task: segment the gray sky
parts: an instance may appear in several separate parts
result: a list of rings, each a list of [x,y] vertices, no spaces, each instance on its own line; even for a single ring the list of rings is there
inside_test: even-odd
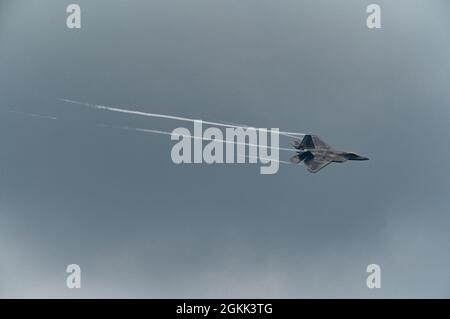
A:
[[[339,297],[450,297],[449,225],[450,151],[445,145],[450,132],[450,22],[448,1],[375,1],[382,6],[382,29],[373,31],[365,26],[367,1],[232,0],[78,1],[82,9],[82,30],[66,29],[65,0],[0,0],[0,297],[9,297]],[[97,127],[98,123],[171,130],[181,123],[98,111],[65,104],[57,99],[64,98],[215,121],[222,120],[317,134],[336,148],[358,151],[372,159],[367,162],[331,165],[317,174],[309,174],[303,166],[283,165],[275,176],[259,175],[259,165],[174,165],[169,157],[172,144],[169,137]],[[366,265],[373,263],[382,265],[382,289],[370,290],[365,286]],[[78,263],[82,270],[82,289],[68,290],[65,285],[67,264]],[[53,116],[58,120],[23,116],[6,110]],[[281,144],[286,147],[290,141],[282,137]]]

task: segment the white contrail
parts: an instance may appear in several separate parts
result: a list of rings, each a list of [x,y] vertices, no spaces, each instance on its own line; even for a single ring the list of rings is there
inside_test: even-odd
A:
[[[238,153],[237,155],[238,157],[251,158],[260,159],[268,161],[276,162],[284,164],[288,164],[292,165],[293,163],[287,161],[271,159],[258,156],[242,155]]]
[[[37,114],[24,112],[13,110],[6,110],[6,112],[12,113],[20,115],[28,116],[37,118],[53,120],[57,120],[57,117],[49,116],[45,115],[41,115]]]
[[[172,134],[171,132],[156,130],[140,128],[131,127],[123,126],[122,127],[118,126],[112,126],[104,124],[98,124],[97,126],[109,128],[119,129],[139,132],[159,134],[164,135],[168,135],[172,136],[172,135],[185,137],[194,139],[207,140],[211,141],[214,140],[219,142],[236,144],[247,145],[252,145],[257,146],[259,145],[254,144],[242,143],[224,140],[214,139],[182,134]],[[253,158],[276,162],[284,164],[292,164],[291,162],[266,158],[260,156],[256,156],[244,155],[237,153],[237,157]],[[292,149],[278,148],[273,148],[276,149],[292,151]],[[260,145],[258,147],[263,147],[267,148],[269,147]]]
[[[235,127],[240,127],[248,129],[252,129],[252,127],[247,125],[241,124],[235,122],[227,121],[220,121],[220,123],[225,124],[228,126]],[[285,136],[293,138],[297,138],[299,136],[303,136],[307,134],[294,132],[281,131],[283,132],[279,132],[279,134]]]
[[[261,148],[265,148],[273,150],[277,150],[293,152],[299,151],[292,148],[274,147],[265,145],[261,145],[249,143],[232,141],[220,139],[206,138],[201,136],[189,135],[174,133],[170,132],[150,129],[133,127],[123,126],[113,126],[105,124],[99,124],[96,126],[126,130],[139,132],[159,134],[163,135],[176,136],[180,136],[188,138],[203,140],[208,141],[215,141],[219,142],[239,145],[252,146]]]
[[[62,98],[58,100],[69,103],[81,105],[96,109],[129,114],[148,117],[161,118],[182,121],[190,122],[201,121],[195,119],[177,116],[167,115],[163,114],[151,113],[120,108],[83,102]],[[204,124],[225,127],[241,128],[254,129],[258,129],[253,127],[236,125],[232,124],[226,124],[218,122],[204,121],[202,120],[203,125]],[[293,137],[293,135],[298,136],[304,136],[304,133],[290,132],[279,131],[278,134],[284,136]]]

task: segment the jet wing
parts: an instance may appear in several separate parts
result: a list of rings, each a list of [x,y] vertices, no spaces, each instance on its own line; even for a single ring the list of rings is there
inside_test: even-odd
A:
[[[308,170],[309,171],[313,173],[315,173],[317,172],[326,166],[331,163],[331,161],[323,159],[313,158],[307,158],[309,159],[305,159],[304,163]]]
[[[323,141],[317,136],[315,135],[311,135],[312,140],[314,145],[316,149],[328,149],[331,147]]]

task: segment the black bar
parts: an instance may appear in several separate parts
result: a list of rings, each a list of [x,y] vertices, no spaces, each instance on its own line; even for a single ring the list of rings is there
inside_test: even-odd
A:
[[[100,299],[60,299],[56,300],[44,299],[38,300],[0,300],[0,307],[4,311],[9,307],[16,316],[22,312],[30,312],[34,314],[60,314],[63,319],[68,314],[82,317],[96,313],[103,315],[122,316],[129,318],[130,314],[137,315],[141,318],[224,318],[228,319],[239,318],[296,318],[325,315],[353,315],[361,317],[372,316],[378,316],[384,318],[392,315],[392,310],[400,311],[401,314],[427,315],[435,311],[446,311],[450,305],[449,300],[415,300],[411,299],[403,300],[398,299],[394,300],[381,299],[367,300],[363,299],[351,300],[334,299],[330,300],[314,299],[310,300],[300,299],[150,299],[116,299],[112,300]],[[208,307],[207,315],[205,307]]]

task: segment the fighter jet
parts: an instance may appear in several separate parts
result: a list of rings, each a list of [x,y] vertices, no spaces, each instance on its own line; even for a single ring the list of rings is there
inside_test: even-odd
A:
[[[308,170],[314,174],[332,162],[342,163],[348,160],[368,160],[368,158],[357,154],[353,152],[346,152],[338,151],[333,149],[316,135],[305,135],[302,140],[294,139],[292,143],[293,147],[297,150],[295,155],[290,159],[293,164],[298,164],[303,161]]]

